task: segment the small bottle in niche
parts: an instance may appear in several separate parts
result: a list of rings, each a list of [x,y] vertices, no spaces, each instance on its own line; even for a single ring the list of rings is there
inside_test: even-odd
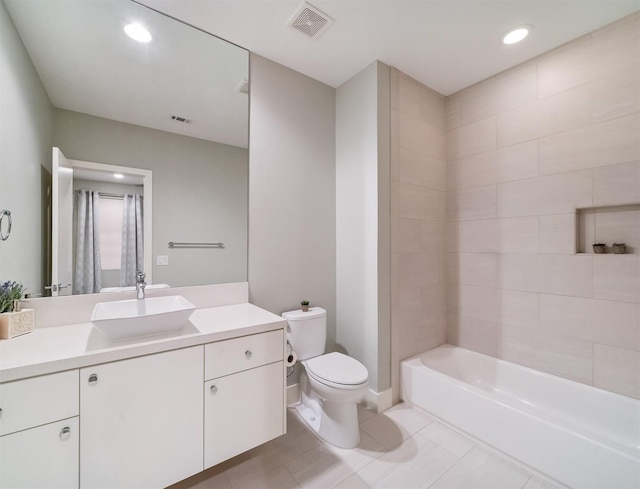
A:
[[[626,244],[624,243],[613,243],[612,247],[613,249],[613,253],[616,254],[622,254],[626,253]]]
[[[606,248],[606,244],[602,243],[594,243],[593,245],[593,249],[594,253],[599,254],[605,253]]]

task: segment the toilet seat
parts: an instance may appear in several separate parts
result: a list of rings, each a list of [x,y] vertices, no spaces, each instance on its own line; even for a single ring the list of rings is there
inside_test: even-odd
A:
[[[308,375],[317,381],[325,385],[341,389],[357,389],[368,383],[368,372],[365,366],[358,361],[348,356],[338,352],[333,352],[312,358],[303,362]]]

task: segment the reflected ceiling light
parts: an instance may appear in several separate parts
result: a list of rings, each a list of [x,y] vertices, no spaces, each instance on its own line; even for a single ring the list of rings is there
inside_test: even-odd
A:
[[[147,43],[151,41],[152,37],[148,30],[141,25],[136,23],[132,23],[125,26],[124,30],[127,35],[138,42]]]
[[[114,173],[113,176],[114,178],[119,179],[123,179],[124,177],[124,175],[120,173]]]
[[[533,27],[529,25],[523,25],[518,27],[511,30],[503,36],[502,42],[508,45],[517,43],[521,41],[527,37]]]

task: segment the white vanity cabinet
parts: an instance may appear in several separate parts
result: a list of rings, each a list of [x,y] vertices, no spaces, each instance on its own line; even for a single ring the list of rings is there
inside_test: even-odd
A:
[[[80,482],[82,488],[138,488],[165,487],[201,471],[203,467],[203,346],[195,346],[80,369],[80,439],[82,454],[80,466]]]
[[[285,369],[285,324],[281,318],[247,303],[199,309],[189,318],[195,329],[174,337],[150,338],[92,350],[88,348],[92,325],[84,323],[38,329],[16,341],[0,342],[0,489],[31,488],[53,489],[134,488],[138,489],[166,487],[283,434],[286,428]]]
[[[278,330],[212,343],[205,345],[204,422],[204,469],[208,468],[252,448],[284,434],[286,428],[284,352],[284,330]]]
[[[79,447],[78,396],[78,370],[63,372],[0,384],[0,488],[78,488]]]

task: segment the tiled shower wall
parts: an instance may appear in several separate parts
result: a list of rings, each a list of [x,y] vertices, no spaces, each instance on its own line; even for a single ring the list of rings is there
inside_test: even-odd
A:
[[[446,342],[445,260],[446,154],[446,132],[445,97],[427,88],[392,67],[391,72],[391,305],[392,342],[391,353],[393,403],[398,402],[400,392],[399,361]]]
[[[636,14],[447,98],[447,218],[446,289],[448,342],[550,373],[634,397],[640,397],[640,249],[625,255],[576,253],[576,209],[639,203],[640,195],[640,14]],[[405,253],[418,252],[402,239],[417,231],[401,228],[417,217],[404,215],[419,207],[415,203],[396,218],[395,235],[401,236],[395,251],[401,261]],[[433,248],[422,250],[421,261],[398,266],[401,273],[410,274],[428,261],[438,281],[442,273],[428,257],[443,244],[439,241]],[[640,233],[639,214],[619,218],[624,233]],[[443,205],[422,200],[423,211],[437,223]],[[410,183],[395,183],[407,187],[407,199],[418,180],[415,176]],[[403,352],[416,340],[408,336],[400,347]],[[617,239],[615,231],[602,238],[610,245]],[[429,331],[422,343],[441,338]],[[438,185],[429,183],[428,192],[442,192]],[[413,332],[401,322],[400,334]],[[434,225],[428,216],[424,223]]]

